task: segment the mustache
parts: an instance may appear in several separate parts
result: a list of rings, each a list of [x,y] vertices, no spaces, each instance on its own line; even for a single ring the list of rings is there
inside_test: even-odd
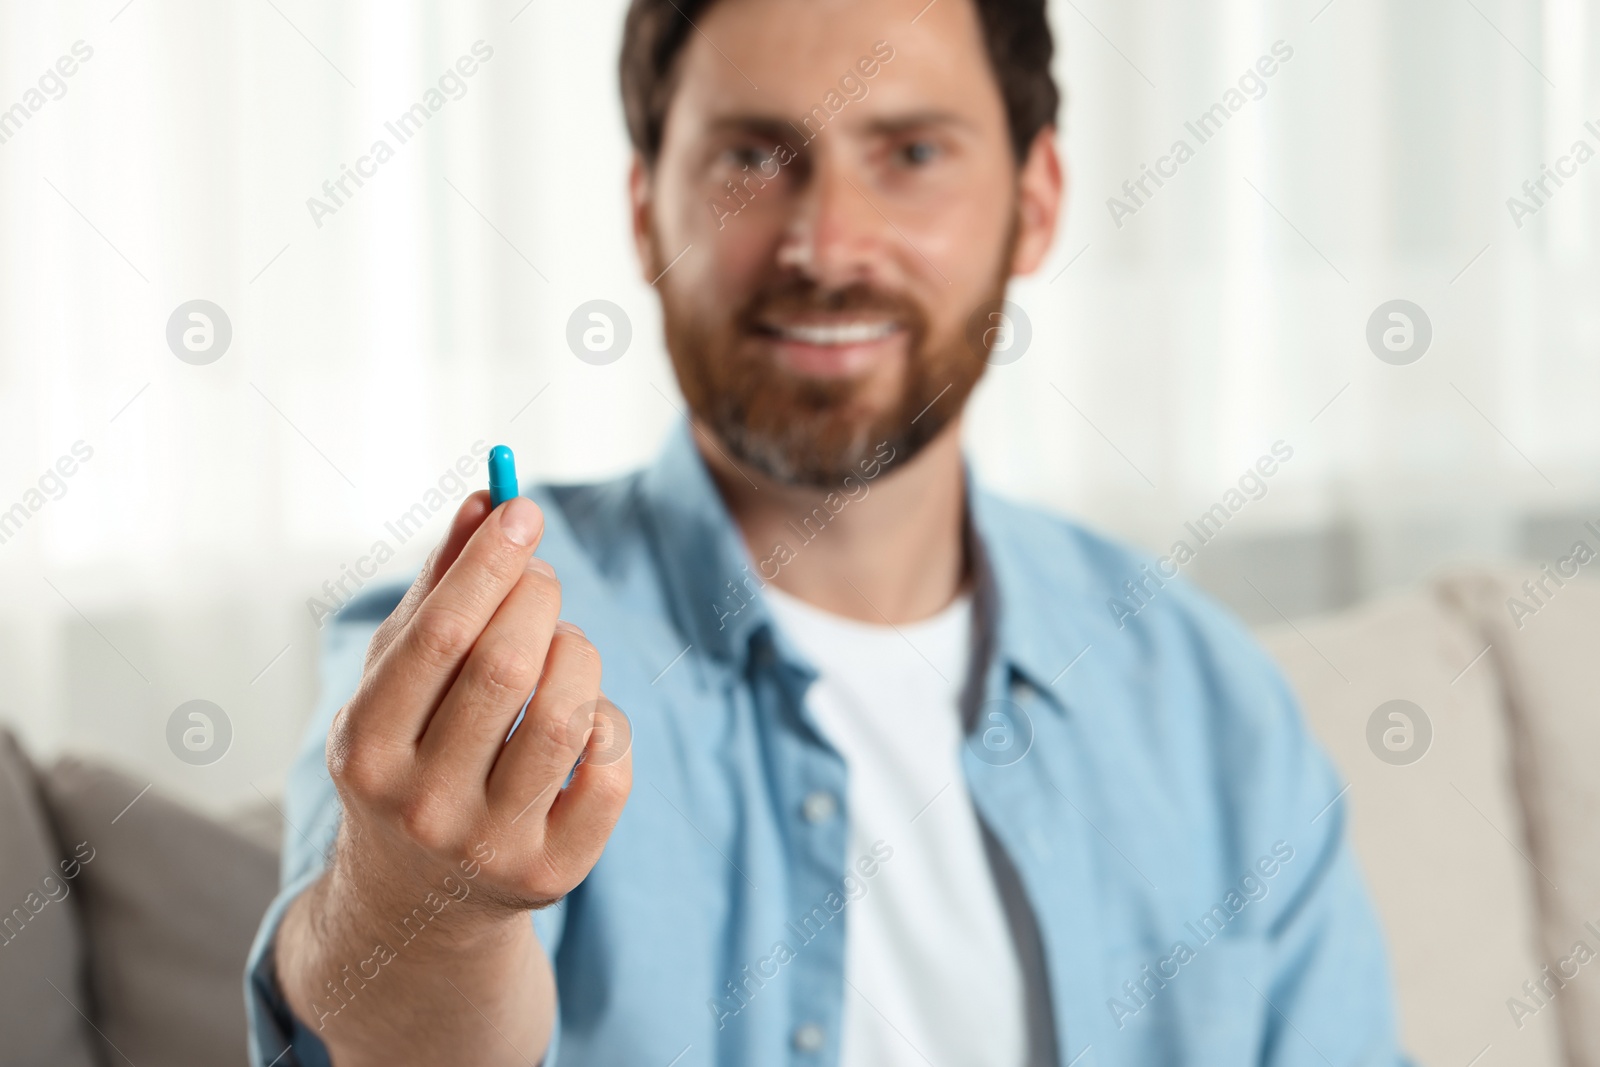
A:
[[[811,312],[828,312],[832,313],[870,311],[882,313],[919,336],[925,331],[927,317],[921,306],[909,297],[865,283],[855,283],[844,287],[826,288],[806,279],[796,279],[763,289],[752,297],[736,317],[736,321],[746,330],[758,329],[766,320]]]

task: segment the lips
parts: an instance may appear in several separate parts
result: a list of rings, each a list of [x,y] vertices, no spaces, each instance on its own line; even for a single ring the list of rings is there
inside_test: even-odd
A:
[[[773,352],[779,363],[791,372],[805,377],[826,379],[853,378],[866,373],[897,351],[905,329],[899,320],[878,313],[864,316],[858,311],[852,315],[808,316],[787,321],[760,320],[754,331],[773,345]]]
[[[866,344],[886,338],[899,329],[899,324],[891,320],[875,319],[839,322],[762,323],[758,329],[769,336],[786,342],[819,346],[836,346]]]

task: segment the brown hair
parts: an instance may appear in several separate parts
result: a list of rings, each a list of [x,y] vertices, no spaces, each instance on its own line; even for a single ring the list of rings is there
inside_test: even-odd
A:
[[[1061,98],[1052,74],[1053,39],[1046,12],[1046,0],[973,0],[984,35],[987,53],[1005,105],[1015,159],[1022,162],[1039,130],[1054,123]],[[630,139],[647,166],[653,166],[660,149],[667,111],[676,87],[677,59],[694,28],[691,21],[703,15],[716,0],[632,0],[627,14],[619,66],[622,98]]]

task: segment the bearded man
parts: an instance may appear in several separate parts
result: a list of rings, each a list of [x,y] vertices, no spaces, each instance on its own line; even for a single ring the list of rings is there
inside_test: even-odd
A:
[[[1005,287],[1046,259],[1065,195],[1044,0],[632,0],[620,76],[634,158],[629,183],[640,267],[660,291],[667,345],[689,414],[649,469],[602,485],[537,486],[496,508],[474,493],[414,582],[363,592],[328,629],[322,702],[290,785],[284,888],[262,923],[247,978],[256,1064],[865,1065],[1346,1065],[1399,1063],[1384,947],[1345,838],[1341,787],[1280,676],[1239,625],[1182,583],[1153,579],[1144,558],[1064,520],[996,497],[975,482],[961,452],[962,411],[991,359],[1016,339]],[[1149,594],[1132,618],[1106,612],[1131,579]]]

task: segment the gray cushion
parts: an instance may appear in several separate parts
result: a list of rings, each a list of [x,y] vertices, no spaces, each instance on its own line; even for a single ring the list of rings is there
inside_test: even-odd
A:
[[[96,1067],[95,1047],[102,1044],[79,1011],[93,1012],[82,978],[83,946],[76,915],[85,866],[73,863],[71,847],[59,848],[45,813],[32,767],[10,733],[0,729],[0,1064],[63,1067]]]
[[[90,982],[100,1029],[132,1063],[178,1067],[206,1067],[247,1063],[243,978],[246,955],[260,919],[276,890],[277,860],[273,852],[152,791],[140,795],[148,782],[69,758],[56,763],[43,779],[49,805],[63,841],[92,840],[98,853],[79,878],[78,894],[88,940]]]

